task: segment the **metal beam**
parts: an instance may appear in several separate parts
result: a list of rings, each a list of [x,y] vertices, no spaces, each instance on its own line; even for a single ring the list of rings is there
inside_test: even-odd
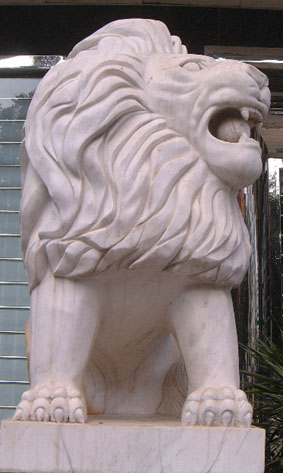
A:
[[[158,1],[154,0],[0,0],[0,5],[80,5],[158,5],[164,5],[168,6],[171,5],[175,6],[180,5],[185,6],[185,5],[197,7],[213,7],[236,8],[256,9],[283,10],[283,0],[162,0]]]

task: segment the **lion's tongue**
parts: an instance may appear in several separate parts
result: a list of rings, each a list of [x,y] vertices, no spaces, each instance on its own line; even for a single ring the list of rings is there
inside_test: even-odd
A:
[[[219,122],[216,130],[215,131],[217,138],[223,141],[236,143],[237,141],[238,143],[243,134],[248,137],[250,136],[250,128],[248,123],[242,119],[237,117],[230,117],[226,116]]]
[[[210,130],[213,135],[220,140],[233,143],[239,142],[241,136],[250,137],[250,127],[248,122],[243,119],[241,115],[239,110],[233,109],[228,109],[221,112],[214,116],[210,123]]]

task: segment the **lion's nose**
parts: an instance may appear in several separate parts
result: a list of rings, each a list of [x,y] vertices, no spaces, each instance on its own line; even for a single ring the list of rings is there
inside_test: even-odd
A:
[[[268,78],[266,75],[256,68],[254,66],[246,64],[245,66],[248,68],[248,74],[255,80],[259,87],[261,89],[268,86],[269,83]]]
[[[269,107],[270,107],[271,95],[269,88],[267,86],[263,86],[260,92],[260,100],[266,107],[266,109],[264,115],[267,115]]]

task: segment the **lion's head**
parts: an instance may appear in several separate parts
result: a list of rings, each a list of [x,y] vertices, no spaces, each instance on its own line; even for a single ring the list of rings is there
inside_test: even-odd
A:
[[[32,289],[40,281],[48,264],[56,276],[77,277],[95,274],[113,266],[134,269],[169,270],[182,272],[189,278],[230,285],[239,283],[246,270],[250,250],[248,236],[239,211],[236,199],[238,189],[254,181],[261,173],[261,156],[259,144],[249,137],[251,128],[257,127],[268,110],[269,94],[265,76],[251,66],[235,61],[218,62],[209,57],[190,55],[177,37],[171,36],[165,25],[159,21],[134,19],[116,21],[106,26],[78,44],[65,61],[52,68],[39,85],[29,110],[21,155],[23,174],[22,227],[24,257]]]

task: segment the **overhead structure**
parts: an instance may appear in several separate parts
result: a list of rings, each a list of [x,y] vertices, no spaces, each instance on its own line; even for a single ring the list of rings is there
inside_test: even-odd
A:
[[[102,4],[109,5],[164,5],[185,5],[197,7],[216,7],[235,8],[258,9],[274,9],[283,10],[283,0],[160,0],[162,1],[151,0],[74,0],[0,0],[0,5],[24,4],[29,5],[67,5],[65,4],[74,5],[104,5]]]

